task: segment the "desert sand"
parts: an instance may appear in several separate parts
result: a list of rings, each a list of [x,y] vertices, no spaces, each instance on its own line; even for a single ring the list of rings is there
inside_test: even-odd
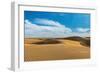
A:
[[[82,45],[80,42],[80,41],[65,39],[53,40],[54,43],[55,40],[55,45],[53,42],[53,45],[51,41],[44,43],[43,42],[45,41],[43,40],[47,41],[49,40],[41,39],[29,38],[25,38],[24,45],[24,61],[28,62],[29,61],[39,61],[54,60],[63,60],[67,59],[65,60],[69,59],[67,60],[74,59],[85,59],[90,58],[90,47],[88,46]],[[43,44],[41,44],[42,42]]]

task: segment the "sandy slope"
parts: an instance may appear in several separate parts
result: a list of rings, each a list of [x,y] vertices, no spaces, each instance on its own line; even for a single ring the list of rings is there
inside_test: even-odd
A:
[[[25,43],[24,48],[25,46],[24,54],[25,58],[24,56],[25,61],[32,61],[47,60],[56,60],[71,59],[79,59],[90,58],[90,48],[85,46],[81,45],[79,41],[65,40],[60,40],[62,39],[58,40],[62,42],[59,44],[41,44],[43,45],[34,44],[32,43],[42,41],[44,40],[36,39],[25,39]]]

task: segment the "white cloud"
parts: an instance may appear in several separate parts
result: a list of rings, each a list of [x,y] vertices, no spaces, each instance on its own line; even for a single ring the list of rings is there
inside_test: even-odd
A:
[[[34,20],[36,24],[31,23],[29,20],[25,20],[25,35],[26,39],[28,37],[32,37],[36,38],[34,37],[42,38],[40,37],[50,38],[48,37],[53,38],[55,38],[60,37],[58,38],[62,37],[77,36],[90,36],[89,33],[90,32],[86,32],[90,30],[87,28],[77,28],[77,31],[79,32],[72,32],[72,30],[71,29],[56,21],[45,19],[38,19],[38,18]],[[80,33],[80,32],[84,32],[85,33]],[[42,25],[37,25],[40,24]]]
[[[76,30],[79,32],[83,32],[84,33],[90,31],[90,29],[88,28],[77,28]]]
[[[66,27],[58,22],[50,20],[42,19],[35,19],[35,20],[38,24],[32,24],[29,20],[25,20],[25,36],[28,37],[53,37],[51,38],[56,37],[62,37],[66,36],[67,32],[68,33],[73,31],[71,29]],[[42,25],[38,25],[40,22]],[[42,26],[44,25],[49,25],[47,26]]]
[[[60,27],[65,27],[65,26],[56,21],[45,19],[36,18],[35,20],[34,18],[35,23],[40,24],[47,25],[47,26]]]

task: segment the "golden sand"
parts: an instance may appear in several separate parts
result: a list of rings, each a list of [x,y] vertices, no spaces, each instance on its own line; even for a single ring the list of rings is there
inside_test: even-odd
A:
[[[90,48],[86,46],[81,45],[79,41],[65,40],[61,39],[63,40],[60,39],[59,41],[62,43],[57,44],[39,44],[41,45],[37,44],[34,44],[35,42],[44,41],[40,39],[31,39],[33,38],[29,39],[27,38],[25,39],[24,50],[24,60],[27,61],[35,61],[50,60],[57,60],[72,59],[83,59],[90,58]]]

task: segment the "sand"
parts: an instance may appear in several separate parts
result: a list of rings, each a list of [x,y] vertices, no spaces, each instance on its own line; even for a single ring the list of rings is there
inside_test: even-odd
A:
[[[33,44],[36,42],[44,41],[40,39],[29,38],[25,38],[24,51],[24,59],[26,62],[31,61],[39,61],[54,60],[63,60],[78,59],[85,59],[90,58],[90,48],[86,46],[82,45],[81,45],[79,41],[68,40],[66,39],[67,40],[62,39],[58,40],[62,43],[54,44],[44,44],[38,45],[40,44]]]

